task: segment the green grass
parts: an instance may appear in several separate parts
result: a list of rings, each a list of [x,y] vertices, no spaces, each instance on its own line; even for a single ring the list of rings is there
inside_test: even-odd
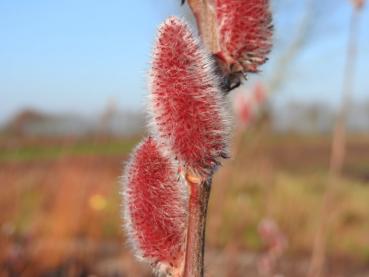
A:
[[[50,145],[46,146],[40,145],[21,146],[18,148],[0,148],[0,161],[21,161],[44,160],[52,160],[67,156],[94,155],[127,155],[135,144],[137,143],[137,139],[121,139],[123,140],[118,140],[103,142],[79,141],[73,144],[63,145]]]

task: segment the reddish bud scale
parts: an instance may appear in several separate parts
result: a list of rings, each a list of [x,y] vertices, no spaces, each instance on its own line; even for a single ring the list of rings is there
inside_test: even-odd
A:
[[[152,138],[148,137],[136,149],[132,155],[131,159],[126,168],[124,178],[124,208],[126,228],[129,238],[137,256],[151,263],[159,270],[172,271],[180,267],[184,257],[186,226],[187,219],[186,214],[187,206],[186,187],[181,183],[177,173],[177,168],[171,159],[160,152],[157,142]]]
[[[227,143],[229,130],[223,98],[219,90],[213,67],[208,57],[192,34],[188,26],[184,22],[172,16],[161,26],[154,51],[151,75],[151,99],[152,125],[154,132],[168,147],[172,153],[176,156],[183,166],[203,175],[208,174],[219,162],[220,158],[227,155]]]
[[[271,49],[272,45],[272,36],[273,30],[271,13],[269,7],[269,0],[216,0],[216,16],[218,24],[218,33],[220,46],[222,53],[216,54],[221,57],[225,57],[229,65],[238,68],[238,65],[241,66],[244,72],[254,72],[258,71],[258,66],[262,65],[267,60],[267,56]]]

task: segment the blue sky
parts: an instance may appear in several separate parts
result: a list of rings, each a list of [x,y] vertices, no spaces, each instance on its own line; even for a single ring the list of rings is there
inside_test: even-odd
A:
[[[109,100],[114,98],[120,108],[135,110],[142,108],[146,93],[146,73],[149,67],[152,45],[157,27],[167,16],[184,12],[175,0],[108,1],[84,0],[67,0],[63,1],[41,0],[0,0],[0,124],[23,107],[34,107],[49,112],[79,112],[85,114],[92,114],[101,111]],[[289,69],[288,81],[281,90],[278,97],[284,101],[289,99],[320,100],[332,102],[338,101],[344,58],[350,9],[348,4],[344,3],[337,9],[328,13],[322,24],[322,32],[316,34],[317,39],[310,41]],[[355,95],[361,99],[369,95],[369,80],[368,75],[369,59],[369,16],[367,7],[363,12],[360,24],[360,47],[358,53],[361,59],[357,65],[358,77],[355,83]],[[299,17],[299,10],[294,10],[292,14],[281,12],[275,15],[277,35],[283,37],[290,32],[291,24],[289,18]],[[267,77],[271,67],[266,66],[265,73],[260,77]],[[271,56],[271,66],[274,60]]]

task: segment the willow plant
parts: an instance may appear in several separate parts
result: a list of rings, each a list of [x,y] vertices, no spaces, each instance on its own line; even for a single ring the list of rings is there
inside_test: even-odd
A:
[[[149,135],[136,147],[125,169],[123,180],[123,201],[125,226],[130,243],[137,257],[149,263],[158,276],[186,276],[196,277],[204,275],[204,249],[206,216],[213,175],[221,164],[222,159],[228,158],[231,132],[231,119],[228,111],[227,96],[228,92],[239,85],[246,73],[259,71],[256,69],[266,61],[271,45],[272,27],[268,1],[232,0],[224,0],[208,1],[201,0],[188,2],[194,12],[200,32],[200,39],[193,33],[185,21],[171,16],[160,26],[154,48],[150,74],[148,112],[149,116]],[[204,29],[203,21],[212,20],[212,29]],[[212,16],[205,18],[198,15],[210,10]],[[209,43],[209,36],[218,47],[212,48]]]

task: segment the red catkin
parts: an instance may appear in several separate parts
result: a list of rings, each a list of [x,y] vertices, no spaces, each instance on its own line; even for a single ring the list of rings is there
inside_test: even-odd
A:
[[[189,169],[201,175],[208,175],[219,162],[220,158],[227,156],[229,125],[223,96],[218,87],[218,81],[215,76],[213,65],[209,58],[208,54],[203,51],[202,47],[192,34],[187,24],[175,17],[170,17],[161,25],[154,50],[150,84],[151,94],[151,124],[154,134],[167,145],[169,150],[174,154],[184,168]]]
[[[237,118],[241,126],[245,128],[249,125],[252,118],[252,103],[249,98],[246,97],[244,93],[239,93],[235,95],[234,102],[234,109],[237,116]]]
[[[266,99],[267,94],[266,93],[266,89],[262,83],[258,82],[248,92],[240,91],[235,95],[234,100],[234,110],[241,127],[247,127],[254,118],[257,113],[260,109]]]
[[[173,272],[178,271],[182,265],[185,251],[187,197],[186,188],[177,174],[178,168],[171,159],[160,151],[158,144],[154,139],[149,137],[144,140],[134,151],[126,168],[123,180],[124,210],[125,220],[127,232],[130,242],[138,257],[152,264],[157,271],[174,274]]]
[[[273,33],[272,18],[269,5],[269,0],[215,0],[216,17],[218,29],[218,36],[221,52],[216,54],[219,58],[224,60],[231,67],[237,68],[241,66],[243,72],[257,72],[259,66],[265,63],[272,46],[272,35]]]

